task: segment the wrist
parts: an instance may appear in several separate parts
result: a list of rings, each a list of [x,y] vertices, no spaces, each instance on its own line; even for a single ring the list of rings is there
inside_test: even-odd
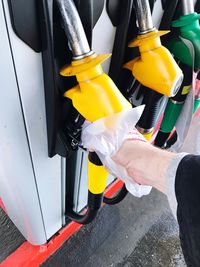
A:
[[[150,166],[149,175],[150,185],[155,188],[164,193],[166,193],[166,183],[167,171],[172,161],[176,156],[176,154],[168,151],[159,149],[154,147],[154,149],[152,157],[150,161]]]

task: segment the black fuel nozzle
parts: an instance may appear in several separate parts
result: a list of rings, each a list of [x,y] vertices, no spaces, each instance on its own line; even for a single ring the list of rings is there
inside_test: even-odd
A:
[[[181,63],[180,66],[184,74],[184,79],[182,84],[177,94],[177,95],[172,98],[169,98],[163,117],[163,118],[160,129],[156,137],[154,142],[155,146],[162,147],[160,148],[165,148],[167,144],[167,141],[172,131],[175,126],[178,119],[180,115],[187,96],[191,88],[193,71],[191,67]]]

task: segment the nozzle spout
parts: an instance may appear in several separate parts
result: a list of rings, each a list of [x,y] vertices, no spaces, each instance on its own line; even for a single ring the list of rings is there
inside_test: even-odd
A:
[[[62,22],[61,22],[67,37],[68,37],[69,42],[73,55],[73,57],[76,61],[76,59],[80,59],[90,55],[93,53],[90,48],[83,28],[80,18],[74,3],[72,0],[56,0],[57,5],[60,13]]]
[[[182,0],[183,10],[183,15],[187,15],[191,14],[195,12],[194,9],[194,4],[193,0]]]
[[[140,34],[147,33],[154,30],[154,27],[152,19],[150,7],[149,2],[148,0],[137,0],[135,1],[136,9],[136,14],[139,28]]]

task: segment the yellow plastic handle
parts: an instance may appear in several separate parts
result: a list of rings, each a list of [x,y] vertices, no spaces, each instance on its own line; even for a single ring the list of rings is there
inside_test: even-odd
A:
[[[155,32],[144,34],[137,37],[137,39],[130,43],[130,47],[139,46],[140,53],[140,57],[133,60],[124,65],[124,67],[130,69],[133,75],[139,82],[145,86],[158,92],[169,97],[174,96],[179,88],[183,79],[183,75],[181,70],[172,56],[169,51],[165,47],[161,45],[160,36],[161,35],[167,32],[161,32],[155,31]]]
[[[78,73],[74,72],[76,75],[79,85],[67,91],[64,96],[72,99],[73,105],[79,112],[83,117],[92,122],[98,119],[111,114],[119,112],[126,109],[130,109],[131,105],[124,97],[118,89],[112,80],[104,73],[100,64],[91,67],[92,63],[85,63],[86,70]],[[91,64],[89,70],[87,64]],[[65,72],[66,75],[66,69]]]
[[[98,166],[92,163],[88,160],[88,188],[91,193],[95,194],[99,194],[103,192],[105,192],[104,191],[106,187],[106,183],[108,175],[108,173],[104,166]]]

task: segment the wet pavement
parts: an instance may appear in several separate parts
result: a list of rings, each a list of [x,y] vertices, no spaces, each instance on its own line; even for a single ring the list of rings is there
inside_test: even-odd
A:
[[[145,235],[138,243],[131,254],[126,256],[121,263],[116,264],[116,267],[126,267],[133,266],[137,267],[144,266],[151,266],[155,267],[160,266],[170,267],[177,266],[186,266],[184,260],[180,246],[179,240],[177,236],[178,232],[177,224],[170,215],[169,213],[166,213],[155,223]]]
[[[136,203],[134,198],[129,195],[128,197],[121,206],[123,206],[123,212],[127,213],[126,218],[121,218],[120,222],[108,238],[95,252],[86,263],[84,266],[89,267],[95,266],[102,267],[112,266],[113,267],[186,267],[180,246],[179,239],[179,232],[177,222],[171,213],[165,196],[154,190],[151,194],[151,196],[145,197]],[[135,218],[132,207],[137,205],[140,210],[137,211],[138,218]]]

